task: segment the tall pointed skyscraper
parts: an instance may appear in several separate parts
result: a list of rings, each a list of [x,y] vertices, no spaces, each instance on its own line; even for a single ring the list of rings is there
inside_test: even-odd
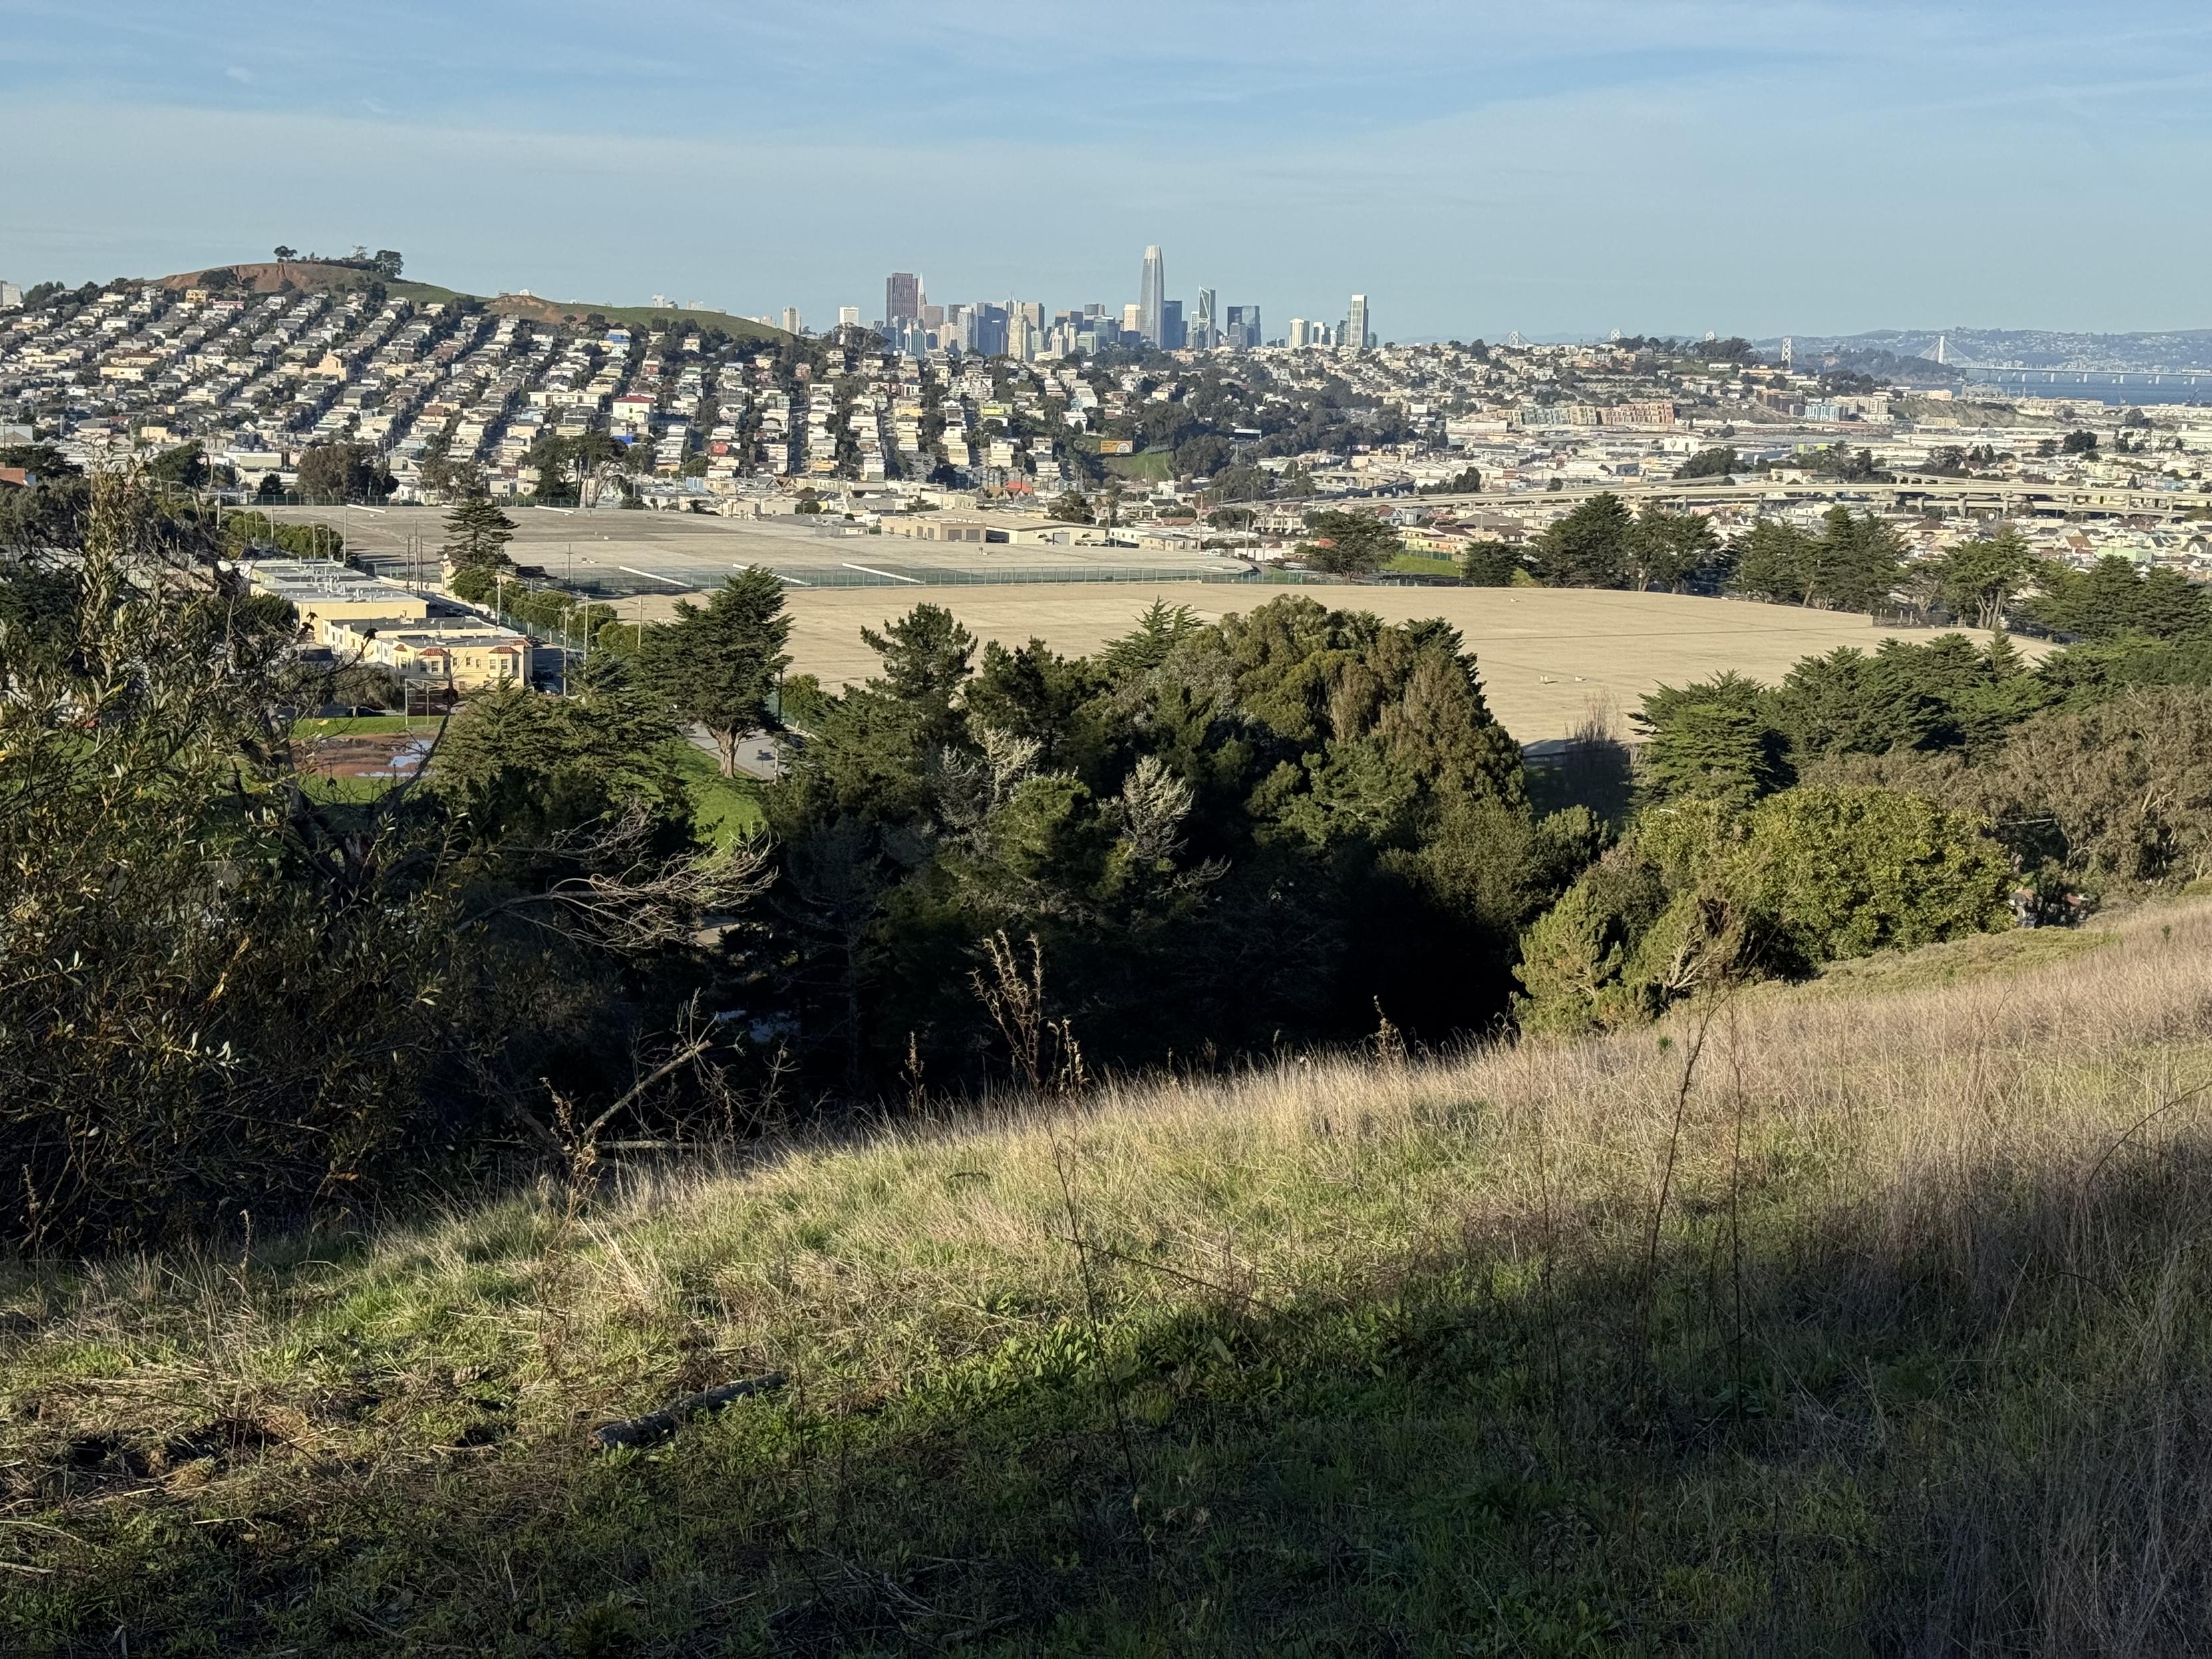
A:
[[[1140,286],[1139,331],[1155,347],[1164,344],[1164,281],[1162,248],[1156,245],[1146,247]]]

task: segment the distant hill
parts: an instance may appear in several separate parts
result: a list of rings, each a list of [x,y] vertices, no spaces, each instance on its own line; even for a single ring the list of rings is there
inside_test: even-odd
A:
[[[719,311],[669,307],[624,307],[584,301],[556,301],[532,295],[504,294],[485,301],[486,308],[498,314],[512,314],[546,323],[580,322],[593,315],[614,324],[678,325],[686,324],[703,328],[718,328],[734,337],[775,339],[787,337],[782,330],[755,319]]]
[[[215,285],[255,294],[349,289],[375,280],[394,296],[426,303],[477,297],[490,312],[550,323],[580,322],[594,315],[611,323],[714,327],[734,337],[778,339],[786,337],[784,331],[755,319],[719,311],[662,307],[627,307],[586,301],[556,301],[523,293],[479,297],[440,285],[401,278],[380,278],[363,266],[318,260],[272,260],[213,266],[155,278],[161,286],[177,290]]]
[[[1933,350],[1939,337],[1946,342],[1946,355],[1952,364],[2002,364],[2062,371],[2131,372],[2212,367],[2212,330],[2121,333],[1960,327],[1940,330],[1879,330],[1844,337],[1795,336],[1795,349],[1800,362],[1817,355],[1835,355],[1849,360],[1875,353],[1910,360]],[[1764,351],[1779,350],[1779,337],[1759,343]]]
[[[163,287],[178,290],[210,286],[234,287],[243,292],[259,294],[349,289],[371,281],[381,281],[389,293],[412,299],[435,301],[458,298],[457,290],[404,279],[382,279],[363,266],[316,260],[275,260],[213,266],[155,279]]]

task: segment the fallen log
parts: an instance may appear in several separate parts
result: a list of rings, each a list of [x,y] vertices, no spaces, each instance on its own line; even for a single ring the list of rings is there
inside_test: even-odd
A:
[[[697,1414],[716,1411],[738,1399],[781,1389],[787,1379],[781,1372],[736,1381],[688,1395],[655,1411],[634,1419],[606,1423],[592,1431],[594,1440],[600,1449],[649,1445],[672,1436],[682,1424]]]

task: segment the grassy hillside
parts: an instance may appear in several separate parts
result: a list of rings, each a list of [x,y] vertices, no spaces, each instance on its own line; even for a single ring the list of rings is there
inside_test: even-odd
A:
[[[2142,911],[2106,933],[1875,964],[1808,988],[1694,1007],[1655,1031],[1411,1060],[1395,1052],[978,1111],[763,1152],[723,1170],[636,1177],[580,1206],[549,1189],[358,1236],[181,1258],[13,1268],[0,1297],[0,1465],[7,1473],[0,1596],[9,1651],[615,1654],[1048,1653],[2185,1652],[2212,1641],[2212,1331],[2205,1107],[2212,1068],[2212,906]],[[644,1450],[592,1450],[587,1430],[700,1387],[774,1370],[789,1380]]]
[[[303,260],[245,262],[227,267],[210,267],[230,270],[241,290],[262,295],[292,290],[304,291],[352,289],[380,280],[388,295],[421,303],[448,301],[459,297],[458,291],[434,284],[404,279],[380,279],[357,267]],[[155,280],[166,288],[180,289],[204,285],[208,270],[173,274]]]
[[[496,313],[513,314],[543,322],[580,321],[588,315],[598,315],[612,323],[670,328],[686,325],[719,328],[733,337],[775,340],[788,337],[782,330],[754,319],[718,311],[605,305],[593,302],[553,301],[534,296],[503,295],[486,301],[486,308]]]
[[[544,322],[580,321],[586,315],[597,314],[613,323],[670,325],[690,323],[706,327],[718,327],[732,337],[775,340],[786,337],[782,330],[749,319],[716,311],[605,305],[592,302],[551,301],[532,295],[502,295],[484,301],[487,310]],[[242,290],[256,293],[274,293],[286,290],[350,289],[379,279],[356,267],[307,260],[246,262],[227,267]],[[466,296],[462,291],[410,279],[380,279],[388,295],[418,303],[447,302]],[[155,279],[167,288],[180,289],[201,285],[208,272],[200,270]]]

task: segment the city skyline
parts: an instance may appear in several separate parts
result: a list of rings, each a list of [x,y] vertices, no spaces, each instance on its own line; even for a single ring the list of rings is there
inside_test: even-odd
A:
[[[1262,325],[1264,308],[1257,304],[1232,306],[1222,318],[1227,327],[1217,330],[1215,290],[1201,287],[1190,304],[1168,293],[1164,248],[1148,243],[1140,263],[1138,300],[1118,306],[1098,299],[1061,306],[1011,295],[1005,299],[930,297],[926,278],[917,272],[893,271],[885,277],[883,315],[869,320],[854,306],[839,307],[836,326],[841,329],[866,323],[882,332],[889,349],[916,356],[935,349],[1012,356],[1025,362],[1113,345],[1142,344],[1170,350],[1225,345],[1245,349],[1271,344],[1371,346],[1387,343],[1374,333],[1367,295],[1352,294],[1343,319],[1333,324],[1294,316],[1285,333],[1268,336]],[[790,328],[793,307],[780,313],[760,313],[759,319]],[[673,303],[656,294],[654,304]]]
[[[2212,234],[2183,210],[2212,155],[2212,21],[2174,0],[2153,0],[2116,21],[2061,4],[1698,3],[1372,8],[1349,36],[1304,0],[1270,11],[1265,29],[1225,5],[1133,6],[1109,33],[1048,74],[979,82],[957,42],[986,15],[967,0],[927,21],[872,3],[789,19],[680,3],[663,21],[683,51],[607,52],[579,9],[395,4],[306,15],[265,0],[222,0],[185,15],[137,0],[90,11],[20,0],[0,76],[16,115],[18,173],[0,218],[8,280],[101,280],[249,258],[274,244],[404,247],[415,271],[477,292],[519,288],[616,303],[677,292],[741,313],[874,311],[864,273],[918,264],[946,292],[1080,294],[1126,301],[1127,249],[1157,242],[1209,284],[1285,318],[1376,293],[1393,338],[1601,337],[1606,332],[1835,333],[1956,318],[2007,326],[2127,330],[2205,325],[2199,281]],[[1073,190],[1079,214],[997,214],[985,225],[883,181],[911,170],[1019,202]],[[774,176],[774,192],[708,186]],[[744,99],[731,97],[730,63],[746,63]],[[1061,7],[1028,15],[1048,35]]]

